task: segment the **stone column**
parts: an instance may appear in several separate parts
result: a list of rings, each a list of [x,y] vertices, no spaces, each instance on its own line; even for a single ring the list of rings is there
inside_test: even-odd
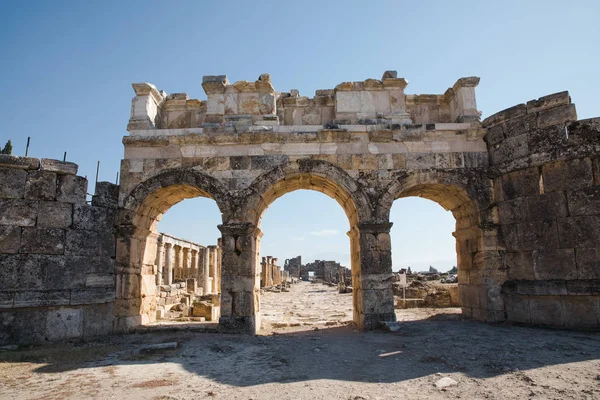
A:
[[[379,327],[382,321],[395,321],[394,302],[392,287],[392,266],[390,232],[392,223],[377,221],[361,222],[350,233],[352,249],[352,255],[358,248],[360,270],[355,272],[353,267],[353,286],[354,320],[361,329],[374,329]]]
[[[262,279],[261,277],[262,286],[265,287],[267,286],[267,279],[269,268],[266,261],[266,257],[262,257],[261,268]]]
[[[182,250],[183,255],[182,260],[182,262],[181,279],[185,280],[189,277],[189,273],[191,265],[191,249],[185,246]]]
[[[222,233],[223,245],[222,249],[221,304],[221,316],[219,322],[220,330],[227,332],[235,332],[256,334],[260,327],[260,294],[256,252],[256,239],[260,231],[256,226],[250,223],[231,223],[218,226]]]
[[[222,264],[222,237],[217,240],[218,245],[216,253],[217,276],[217,283],[216,287],[217,289],[217,293],[221,293],[221,286]]]
[[[172,248],[172,243],[164,243],[165,253],[165,269],[163,273],[163,280],[166,285],[171,285],[173,281],[173,271]]]
[[[189,276],[188,278],[197,279],[198,261],[198,250],[194,249],[191,249],[191,265],[190,269]]]
[[[156,285],[161,285],[163,281],[163,270],[165,254],[165,247],[161,237],[159,237],[157,241],[157,252],[156,259],[155,263],[157,267],[156,281]]]
[[[174,267],[173,281],[175,281],[181,278],[180,272],[182,267],[182,261],[183,263],[182,256],[182,250],[181,246],[175,244],[174,249],[175,254],[174,259]]]
[[[216,274],[216,267],[217,269],[216,260],[216,246],[213,245],[207,246],[207,247],[210,253],[209,260],[209,266],[210,276],[212,279],[211,287],[210,289],[210,293],[217,293],[216,286],[217,281]]]
[[[204,257],[203,264],[203,289],[204,287],[203,294],[205,295],[209,294],[211,291],[210,278],[209,280],[210,274],[210,251],[208,247],[205,247],[204,250],[203,259]]]

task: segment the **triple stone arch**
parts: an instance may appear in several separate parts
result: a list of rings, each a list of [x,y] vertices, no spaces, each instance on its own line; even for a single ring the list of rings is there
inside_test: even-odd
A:
[[[282,164],[260,175],[244,190],[231,190],[222,182],[208,173],[191,168],[166,169],[138,184],[130,193],[121,194],[122,211],[117,223],[117,295],[115,311],[116,329],[122,331],[153,320],[156,308],[153,268],[155,252],[151,238],[162,215],[177,203],[187,198],[206,197],[215,201],[222,215],[222,224],[218,226],[222,235],[221,310],[219,329],[228,332],[257,333],[260,327],[260,221],[268,206],[284,194],[301,189],[315,190],[324,193],[338,202],[348,216],[353,290],[353,321],[361,329],[374,329],[384,321],[395,321],[392,281],[392,262],[389,215],[393,201],[401,197],[420,196],[436,202],[447,210],[451,210],[456,220],[457,265],[459,270],[459,296],[464,315],[480,320],[495,321],[504,320],[504,308],[499,288],[505,278],[500,270],[493,267],[499,257],[494,209],[489,207],[492,196],[491,181],[478,170],[437,169],[393,171],[391,183],[384,183],[371,177],[353,177],[340,167],[322,160],[301,159]]]

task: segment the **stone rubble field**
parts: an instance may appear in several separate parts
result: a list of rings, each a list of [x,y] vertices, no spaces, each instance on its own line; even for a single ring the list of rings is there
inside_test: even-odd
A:
[[[275,293],[265,292],[262,296],[263,330],[260,336],[230,335],[176,329],[172,331],[114,336],[96,341],[58,344],[0,351],[0,399],[144,399],[148,400],[185,399],[447,399],[600,399],[600,335],[596,333],[539,329],[505,325],[491,325],[462,319],[459,309],[424,309],[396,310],[402,328],[395,332],[359,332],[352,328],[351,294],[338,294],[336,288],[318,284],[301,283],[291,286],[290,292]]]

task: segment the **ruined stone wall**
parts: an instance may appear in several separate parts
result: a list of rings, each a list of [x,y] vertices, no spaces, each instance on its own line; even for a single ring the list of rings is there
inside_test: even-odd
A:
[[[0,344],[15,343],[31,343],[97,336],[111,332],[113,327],[113,303],[115,298],[114,265],[115,250],[114,219],[119,187],[105,182],[99,183],[91,205],[86,203],[87,179],[77,176],[77,165],[53,160],[0,155]]]
[[[482,124],[489,130],[486,136],[490,157],[490,175],[493,179],[495,200],[503,246],[502,263],[507,279],[502,288],[507,319],[515,322],[581,328],[600,328],[600,178],[598,170],[600,155],[600,118],[577,121],[575,107],[566,91],[518,105],[487,118]]]

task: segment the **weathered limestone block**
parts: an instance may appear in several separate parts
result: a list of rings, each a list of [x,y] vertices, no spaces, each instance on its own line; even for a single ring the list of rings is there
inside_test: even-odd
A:
[[[56,198],[57,178],[56,173],[43,171],[29,171],[27,174],[27,179],[25,187],[25,199],[42,200],[53,200]]]
[[[587,158],[564,161],[560,161],[543,165],[542,170],[544,192],[558,191],[588,187],[593,185],[593,172],[591,160]]]
[[[95,193],[92,199],[92,205],[97,207],[116,208],[118,207],[118,198],[119,186],[111,183],[103,181],[96,184]]]
[[[96,304],[82,307],[83,311],[83,336],[87,338],[106,335],[112,332],[114,313],[114,307],[112,302],[101,304]]]
[[[65,162],[57,160],[52,159],[42,158],[41,161],[41,170],[52,172],[56,172],[58,174],[67,174],[76,175],[78,171],[78,165],[74,163],[70,162]]]
[[[218,307],[208,302],[204,301],[194,302],[193,305],[191,317],[204,317],[208,321],[214,321],[218,320]]]
[[[45,255],[40,255],[38,259],[41,269],[44,273],[44,282],[43,287],[49,289],[68,289],[84,287],[86,282],[86,273],[87,257],[79,262],[74,262],[72,257]]]
[[[573,216],[594,215],[600,215],[600,185],[598,185],[576,190],[569,190],[567,194],[569,214]],[[567,216],[566,215],[559,215],[561,216]]]
[[[0,186],[0,198],[23,198],[25,193],[25,186],[27,177],[27,173],[24,169],[6,168],[0,167],[0,182],[3,182]]]
[[[39,169],[40,164],[40,160],[36,158],[28,157],[16,156],[12,155],[0,154],[0,168],[8,167],[12,169],[35,170]]]
[[[21,244],[21,227],[17,226],[4,225],[0,225],[0,254],[15,253],[19,251]]]
[[[23,228],[22,235],[20,253],[39,254],[64,254],[65,250],[65,231],[62,229],[38,228]]]
[[[577,265],[577,269],[578,279],[600,279],[600,246],[595,248],[576,248],[575,253]]]
[[[39,212],[37,222],[37,227],[44,228],[69,228],[72,223],[73,205],[69,203],[64,203],[48,201],[41,201],[39,204]]]
[[[580,216],[574,217],[558,218],[558,231],[560,239],[561,247],[571,248],[578,247],[586,248],[589,247],[600,247],[600,216],[594,215],[589,216]]]
[[[87,179],[73,175],[58,175],[58,186],[56,199],[58,201],[70,203],[86,203],[87,187]]]
[[[46,320],[46,336],[49,341],[54,341],[63,340],[81,337],[83,334],[83,309],[65,308],[49,311]]]
[[[83,230],[92,230],[102,232],[110,232],[114,226],[116,210],[102,207],[96,207],[85,204],[73,204],[73,228]]]
[[[99,235],[97,232],[86,230],[68,230],[66,234],[65,247],[65,254],[76,256],[95,256],[99,255]]]
[[[532,252],[534,276],[538,280],[561,279],[577,279],[577,269],[575,261],[574,249],[564,249],[548,248],[550,249],[536,250]]]

